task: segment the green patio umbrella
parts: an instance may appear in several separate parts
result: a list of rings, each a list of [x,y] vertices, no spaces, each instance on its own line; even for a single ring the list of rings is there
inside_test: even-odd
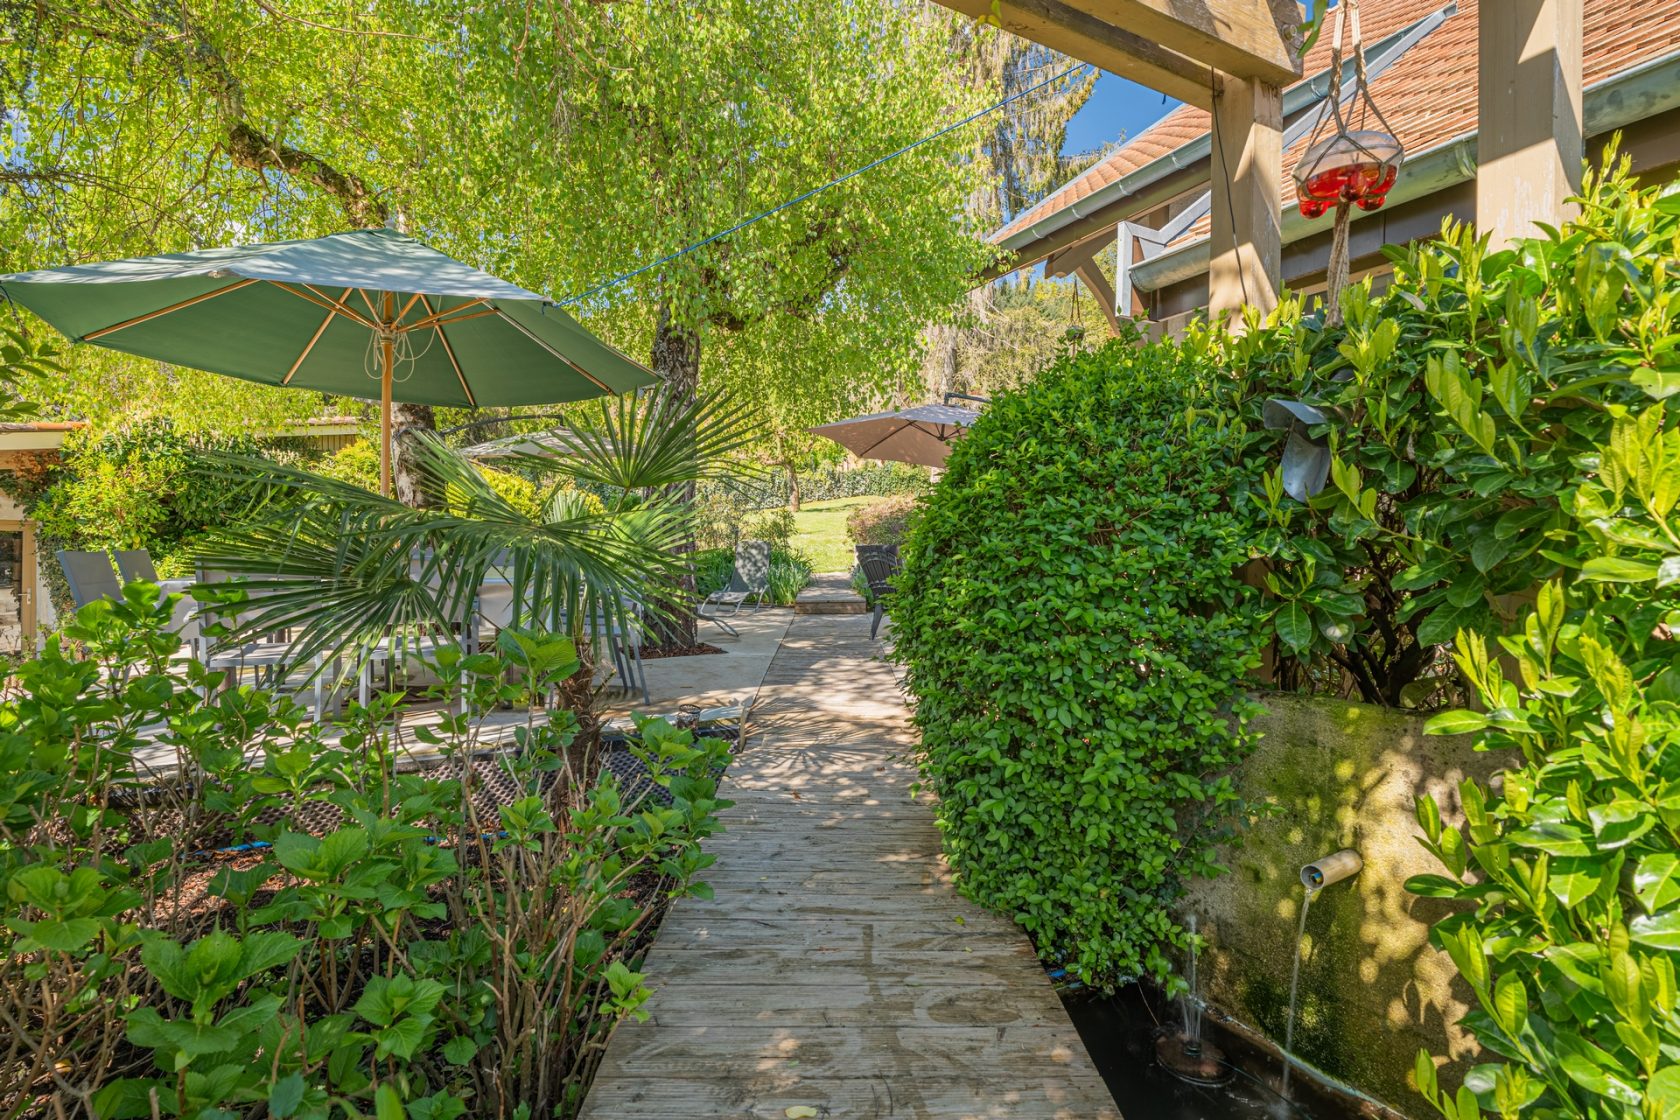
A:
[[[651,372],[601,341],[551,301],[459,262],[394,230],[372,228],[313,239],[169,254],[0,276],[0,295],[32,310],[73,340],[262,383],[381,400],[381,484],[390,494],[391,402],[470,407],[550,404],[625,392],[655,383]]]

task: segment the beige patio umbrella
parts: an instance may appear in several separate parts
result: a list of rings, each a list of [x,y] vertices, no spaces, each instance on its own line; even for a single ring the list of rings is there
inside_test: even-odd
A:
[[[860,458],[902,462],[937,468],[944,465],[952,445],[979,419],[980,413],[974,410],[943,404],[927,404],[899,411],[868,414],[808,429],[813,433],[833,440]]]

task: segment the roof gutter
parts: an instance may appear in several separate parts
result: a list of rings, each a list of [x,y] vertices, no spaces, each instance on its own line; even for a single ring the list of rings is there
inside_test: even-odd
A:
[[[1128,197],[1140,194],[1169,176],[1209,157],[1211,153],[1211,132],[1194,139],[1116,181],[996,243],[1004,250],[1015,252]],[[1328,97],[1331,70],[1327,68],[1308,79],[1285,89],[1282,98],[1282,114],[1286,118]],[[1400,29],[1366,49],[1367,57],[1381,55],[1431,16]],[[1351,79],[1354,63],[1350,60],[1344,64],[1344,75]],[[1455,2],[1442,6],[1457,11]]]
[[[1583,96],[1584,133],[1591,138],[1680,107],[1680,51],[1675,51],[1605,79],[1586,90]],[[1471,131],[1406,158],[1402,175],[1387,197],[1390,207],[1424,197],[1475,178],[1478,169],[1477,132]],[[1155,291],[1208,272],[1210,251],[1207,235],[1132,266],[1130,276],[1136,289]],[[1293,207],[1284,212],[1280,235],[1285,246],[1332,228],[1333,218],[1306,219]],[[1372,215],[1355,209],[1352,215],[1356,222]]]

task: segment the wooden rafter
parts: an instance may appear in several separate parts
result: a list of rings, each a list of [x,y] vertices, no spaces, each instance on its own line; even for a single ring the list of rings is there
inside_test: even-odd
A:
[[[996,18],[1005,30],[1202,108],[1212,108],[1212,77],[1210,68],[1171,50],[1165,49],[1125,28],[1107,22],[1080,9],[1081,5],[1060,0],[1007,0],[995,8],[991,0],[939,0],[943,5],[978,19]]]
[[[1125,28],[1144,39],[1227,74],[1284,86],[1301,76],[1301,62],[1292,41],[1302,18],[1293,0],[1068,0],[1070,5],[1110,25]]]
[[[1293,0],[980,0],[939,0],[943,5],[978,19],[994,20],[1009,31],[1204,109],[1211,109],[1216,72],[1279,85],[1291,84],[1301,76],[1301,62],[1294,45],[1301,17]]]

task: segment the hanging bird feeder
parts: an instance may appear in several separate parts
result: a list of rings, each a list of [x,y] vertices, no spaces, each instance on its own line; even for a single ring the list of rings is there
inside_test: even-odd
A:
[[[1353,206],[1369,212],[1381,208],[1396,181],[1405,151],[1370,94],[1363,49],[1357,0],[1345,0],[1336,7],[1331,52],[1331,72],[1329,96],[1294,172],[1300,213],[1308,219],[1318,218],[1333,208],[1336,214],[1328,273],[1327,312],[1330,323],[1340,323],[1340,293],[1348,278],[1348,227]],[[1342,91],[1344,15],[1350,29],[1355,89],[1344,98]]]
[[[1367,129],[1332,135],[1309,148],[1296,170],[1297,189],[1301,214],[1314,219],[1341,203],[1350,203],[1368,212],[1381,208],[1397,178],[1403,150],[1399,142],[1389,132]]]

